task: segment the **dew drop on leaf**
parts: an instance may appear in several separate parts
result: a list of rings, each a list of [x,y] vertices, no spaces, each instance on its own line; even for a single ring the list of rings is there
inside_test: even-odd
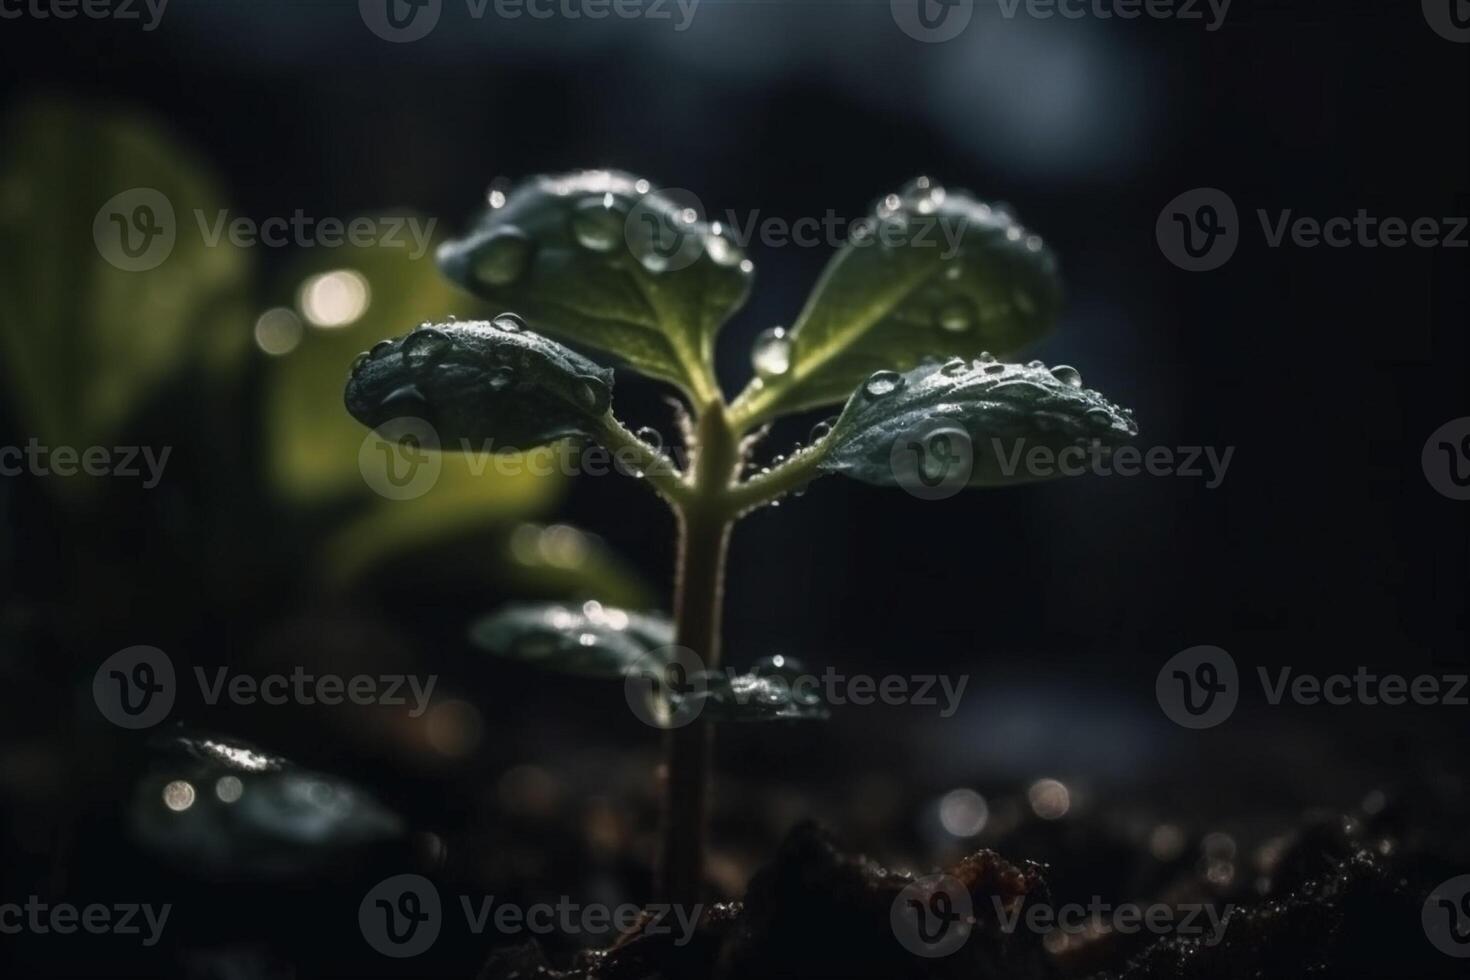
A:
[[[518,314],[506,312],[496,317],[492,321],[492,325],[498,329],[508,332],[516,332],[525,329],[525,322]]]
[[[1053,367],[1051,372],[1058,380],[1072,388],[1081,388],[1083,382],[1079,371],[1074,367],[1067,365],[1058,365]]]
[[[783,327],[774,327],[762,332],[756,339],[752,352],[752,367],[763,378],[779,377],[789,370],[791,362],[792,344]]]
[[[525,272],[530,262],[534,246],[532,240],[518,228],[508,227],[498,231],[486,241],[475,261],[474,274],[477,279],[491,286],[506,286],[518,280]]]
[[[868,398],[880,398],[888,395],[900,389],[904,383],[904,378],[897,371],[881,370],[871,375],[864,385],[863,391]]]
[[[957,377],[969,371],[971,366],[962,358],[956,357],[945,362],[941,369],[941,374],[946,377]]]
[[[814,443],[826,437],[832,430],[835,421],[835,417],[817,422],[810,431],[809,436],[809,441]]]
[[[579,393],[579,397],[584,405],[595,414],[601,414],[606,411],[610,403],[611,394],[607,385],[598,378],[584,376],[581,380],[581,389]]]
[[[571,218],[571,225],[574,236],[580,245],[594,252],[607,252],[612,250],[622,238],[626,219],[615,196],[610,192],[601,195],[595,195],[582,200],[574,207]]]
[[[658,449],[662,449],[662,437],[658,430],[649,426],[645,426],[640,428],[635,432],[635,436],[641,441]]]
[[[453,345],[449,337],[441,331],[428,328],[423,328],[410,334],[404,339],[401,349],[401,355],[406,365],[414,370],[430,366],[442,358],[449,352]]]

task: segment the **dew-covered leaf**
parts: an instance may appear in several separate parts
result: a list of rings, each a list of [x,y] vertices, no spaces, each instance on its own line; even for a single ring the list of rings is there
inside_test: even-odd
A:
[[[817,678],[807,673],[796,660],[783,657],[771,657],[758,662],[750,672],[704,671],[688,684],[669,692],[670,713],[677,717],[700,717],[717,723],[827,720],[831,714],[822,700]]]
[[[753,268],[734,244],[701,219],[697,203],[680,192],[655,189],[646,181],[622,172],[595,170],[532,178],[496,197],[468,235],[440,247],[439,261],[446,274],[478,296],[520,312],[536,330],[563,341],[610,353],[642,373],[677,384],[701,402],[714,396],[710,368],[717,329],[744,303]]]
[[[399,420],[414,419],[428,423],[442,450],[498,452],[533,448],[569,436],[594,434],[593,420],[609,411],[614,373],[555,342],[525,329],[518,315],[503,314],[490,321],[429,323],[397,339],[382,341],[353,364],[345,395],[346,407],[355,419],[374,429]]]
[[[520,603],[509,605],[477,622],[471,629],[471,641],[488,651],[563,673],[617,680],[657,659],[661,650],[674,642],[674,625],[662,615],[630,612],[589,601],[580,605],[553,603]]]
[[[1037,360],[1024,365],[999,363],[987,355],[970,362],[960,358],[920,366],[906,373],[878,371],[857,388],[832,430],[821,469],[877,485],[902,486],[923,496],[925,489],[1004,485],[1066,475],[1085,465],[1090,453],[1104,454],[1138,434],[1131,411],[1115,405],[1097,391],[1083,387],[1080,373],[1068,366],[1047,367]],[[1064,464],[1041,466],[1034,456]]]
[[[392,841],[404,832],[403,820],[359,788],[339,778],[307,770],[237,739],[189,734],[167,736],[154,743],[156,752],[148,773],[139,781],[132,807],[132,828],[141,845],[180,866],[230,877],[269,878],[304,874],[325,866],[345,863],[362,849]]]
[[[1039,237],[1021,226],[1004,208],[985,204],[963,191],[949,191],[923,177],[882,199],[828,265],[790,331],[763,333],[753,359],[760,375],[737,401],[736,415],[755,421],[842,401],[875,369],[907,370],[928,357],[977,356],[984,350],[1008,355],[1051,328],[1062,304],[1055,259]]]

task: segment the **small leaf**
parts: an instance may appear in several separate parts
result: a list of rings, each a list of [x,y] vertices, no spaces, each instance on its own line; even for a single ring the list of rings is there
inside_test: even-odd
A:
[[[821,700],[815,678],[805,674],[797,663],[787,658],[767,658],[746,674],[715,671],[702,672],[692,683],[693,690],[670,692],[670,713],[680,717],[698,716],[714,722],[755,722],[827,720],[830,712]],[[773,667],[774,661],[782,661],[780,667]]]
[[[594,434],[593,419],[609,411],[614,374],[559,344],[524,329],[518,316],[503,314],[490,322],[450,322],[428,325],[395,340],[381,342],[355,362],[346,390],[346,406],[354,418],[373,429],[398,419],[422,419],[432,427],[442,450],[495,451],[529,449],[569,436]]]
[[[653,189],[649,182],[621,172],[596,170],[535,177],[512,189],[463,239],[442,245],[438,259],[446,274],[476,295],[522,313],[536,330],[561,340],[611,353],[642,373],[676,384],[703,403],[716,394],[710,371],[716,331],[745,302],[753,268],[737,247],[698,217],[697,202],[678,192]]]
[[[842,401],[866,376],[879,369],[908,370],[928,356],[977,355],[986,350],[1009,354],[1051,328],[1062,302],[1055,260],[1040,238],[1020,226],[1006,210],[980,202],[964,191],[949,191],[921,177],[898,193],[884,197],[829,263],[793,328],[778,340],[788,345],[778,358],[763,350],[757,360],[785,368],[756,379],[737,402],[736,413],[752,421]]]
[[[619,679],[640,668],[646,669],[654,652],[674,643],[674,625],[662,615],[629,612],[590,601],[579,606],[551,603],[521,603],[509,605],[477,622],[471,629],[471,641],[496,654],[529,662],[558,672],[598,678]]]
[[[1069,366],[1048,369],[1038,360],[1024,365],[1002,364],[987,356],[970,363],[959,357],[941,364],[926,364],[903,375],[890,371],[875,372],[852,396],[828,438],[830,447],[819,468],[877,485],[916,488],[952,479],[974,486],[1003,485],[1067,475],[1053,466],[1050,473],[1031,470],[1025,454],[1038,446],[1055,455],[1071,449],[1078,456],[1094,446],[1102,453],[1138,434],[1131,411],[1116,406],[1095,390],[1083,388],[1079,373]],[[944,472],[930,481],[928,471],[931,460],[944,464]],[[935,435],[945,435],[943,449],[936,446]]]

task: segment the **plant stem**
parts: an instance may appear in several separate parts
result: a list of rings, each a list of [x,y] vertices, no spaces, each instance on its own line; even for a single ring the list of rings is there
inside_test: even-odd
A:
[[[639,439],[609,412],[598,420],[600,428],[598,439],[618,463],[625,464],[642,473],[650,485],[677,509],[680,503],[689,500],[691,490],[681,479],[677,468],[669,457]]]
[[[676,508],[679,526],[679,546],[675,577],[676,644],[693,652],[706,670],[718,670],[720,663],[720,627],[725,559],[733,516],[724,497],[741,464],[739,444],[726,419],[723,403],[716,401],[700,417],[691,471],[693,494]],[[712,730],[707,720],[698,717],[666,733],[662,851],[659,864],[660,898],[668,902],[692,906],[701,899]]]

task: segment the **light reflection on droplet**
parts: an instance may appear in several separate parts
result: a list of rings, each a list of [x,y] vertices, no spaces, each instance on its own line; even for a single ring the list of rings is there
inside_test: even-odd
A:
[[[367,309],[370,301],[370,291],[366,278],[355,270],[342,269],[310,277],[302,284],[298,296],[298,304],[305,319],[315,326],[328,329],[345,327],[359,319]]]
[[[289,309],[282,307],[268,309],[260,315],[254,326],[254,339],[257,347],[265,353],[277,356],[289,353],[299,345],[303,334],[303,327],[299,318]]]
[[[1028,800],[1035,814],[1042,819],[1049,820],[1058,819],[1067,813],[1071,805],[1069,789],[1058,780],[1048,778],[1036,781],[1028,790]]]
[[[171,811],[180,812],[187,810],[194,804],[196,796],[195,790],[192,784],[184,780],[176,780],[167,784],[164,788],[162,797],[165,804]]]
[[[941,824],[948,833],[957,837],[972,837],[978,835],[984,828],[989,816],[988,806],[983,796],[969,788],[959,788],[946,793],[941,799],[939,806],[939,816]]]
[[[214,791],[218,799],[226,803],[233,803],[239,800],[243,794],[243,784],[238,777],[228,775],[219,778],[215,784]]]

